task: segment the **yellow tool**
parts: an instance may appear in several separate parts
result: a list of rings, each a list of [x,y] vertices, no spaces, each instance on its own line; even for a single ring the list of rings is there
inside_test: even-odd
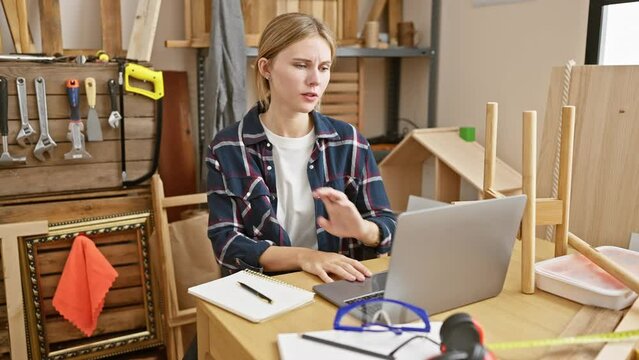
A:
[[[101,62],[108,62],[110,61],[110,57],[108,53],[107,52],[103,50],[99,50],[96,54],[96,58]]]
[[[164,95],[163,77],[161,71],[155,71],[140,65],[132,63],[127,63],[125,69],[125,87],[126,91],[140,94],[156,100],[161,99]],[[129,78],[130,77],[153,83],[154,87],[153,91],[135,87],[130,85]]]

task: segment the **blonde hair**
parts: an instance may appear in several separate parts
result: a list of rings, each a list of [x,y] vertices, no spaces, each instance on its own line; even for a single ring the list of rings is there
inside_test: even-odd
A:
[[[254,74],[255,78],[258,101],[264,110],[268,110],[270,103],[270,84],[260,73],[257,63],[259,59],[264,58],[270,61],[272,59],[283,50],[289,46],[297,42],[316,35],[324,39],[329,45],[331,51],[332,61],[335,57],[335,42],[332,34],[325,24],[313,17],[302,13],[287,13],[278,16],[271,20],[262,33],[258,48]]]

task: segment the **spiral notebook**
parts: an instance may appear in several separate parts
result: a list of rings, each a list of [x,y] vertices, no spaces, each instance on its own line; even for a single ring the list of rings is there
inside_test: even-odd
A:
[[[308,304],[314,301],[314,293],[250,270],[244,270],[225,277],[189,288],[188,293],[253,322],[259,323],[281,314]],[[270,303],[264,299],[271,299]],[[259,297],[258,293],[264,296]]]

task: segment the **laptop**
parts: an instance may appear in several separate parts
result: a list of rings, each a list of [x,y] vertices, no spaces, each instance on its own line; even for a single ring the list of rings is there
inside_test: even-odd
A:
[[[502,290],[514,243],[526,201],[525,194],[503,198],[477,201],[405,212],[399,215],[388,272],[376,274],[362,282],[351,282],[344,280],[314,286],[313,291],[338,306],[373,297],[382,297],[399,300],[419,306],[432,315],[498,295]]]

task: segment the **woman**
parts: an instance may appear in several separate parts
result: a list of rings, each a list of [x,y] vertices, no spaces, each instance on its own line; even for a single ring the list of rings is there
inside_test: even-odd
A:
[[[373,155],[366,140],[352,125],[324,116],[315,110],[329,82],[331,66],[335,57],[335,44],[327,28],[319,21],[307,15],[296,13],[288,13],[274,18],[263,31],[259,45],[255,73],[259,102],[241,121],[219,132],[210,145],[206,161],[208,168],[208,201],[210,213],[208,234],[223,272],[227,274],[247,268],[268,273],[302,269],[319,277],[326,282],[331,282],[330,273],[352,281],[362,281],[372,273],[358,260],[388,253],[396,225]]]

